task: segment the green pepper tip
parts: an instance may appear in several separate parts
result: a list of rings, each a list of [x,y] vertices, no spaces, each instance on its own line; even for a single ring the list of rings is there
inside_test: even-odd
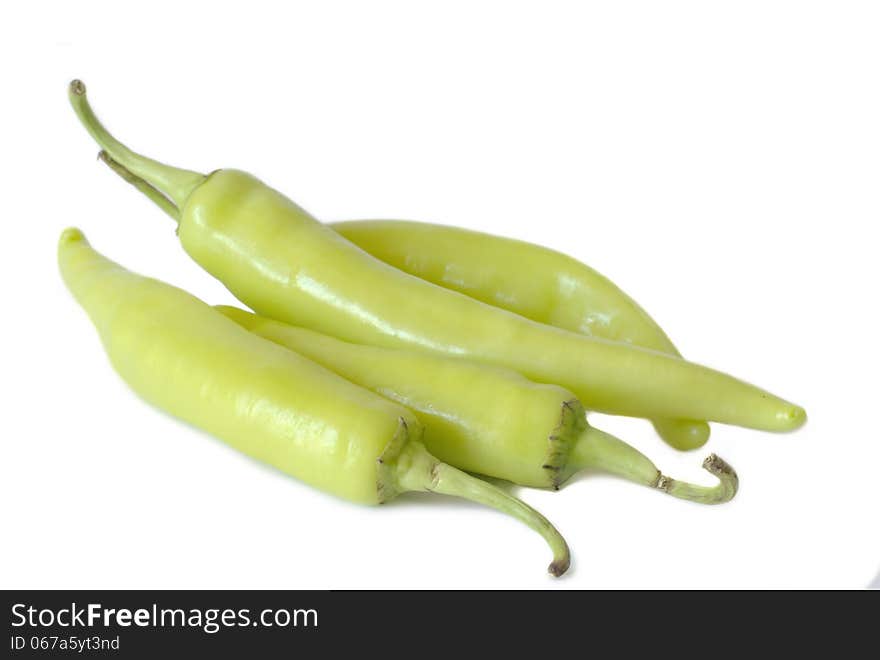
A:
[[[781,415],[789,424],[789,428],[792,430],[799,428],[805,424],[807,420],[807,414],[804,408],[797,406],[792,406],[790,409]]]
[[[75,227],[68,227],[62,231],[59,240],[59,244],[64,244],[79,241],[84,241],[85,237],[81,230]]]

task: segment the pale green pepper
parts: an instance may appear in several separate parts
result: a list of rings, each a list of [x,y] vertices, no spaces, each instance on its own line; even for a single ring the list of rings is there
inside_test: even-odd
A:
[[[393,347],[405,347],[462,357],[513,369],[538,382],[555,383],[572,391],[590,409],[615,414],[649,418],[703,419],[774,431],[789,431],[805,422],[804,409],[730,376],[671,356],[623,344],[592,338],[544,325],[405,274],[370,256],[310,216],[290,200],[244,172],[219,169],[208,176],[171,167],[136,154],[113,138],[99,122],[86,101],[84,84],[76,80],[70,86],[70,100],[81,121],[114,162],[171,200],[182,246],[205,269],[223,282],[237,297],[260,314],[356,342]]]
[[[59,265],[65,283],[92,320],[115,370],[143,399],[168,413],[212,434],[241,451],[319,489],[359,504],[381,504],[406,491],[425,491],[453,495],[485,504],[519,519],[543,536],[555,554],[549,572],[559,576],[569,567],[569,550],[563,538],[543,516],[502,490],[435,459],[422,445],[423,427],[411,410],[355,385],[302,356],[249,332],[201,301],[173,286],[130,272],[94,251],[78,229],[67,229],[61,236],[58,248]]]
[[[716,487],[705,487],[674,480],[662,474],[648,458],[624,442],[587,424],[584,408],[573,394],[558,386],[533,383],[516,372],[429,353],[352,344],[328,336],[261,317],[233,307],[220,306],[216,309],[252,332],[288,348],[328,368],[348,380],[402,404],[416,413],[425,427],[424,443],[430,452],[442,460],[460,468],[532,487],[557,488],[575,473],[588,468],[608,472],[681,498],[711,504],[726,502],[736,494],[738,480],[734,470],[714,454],[703,465],[720,480]]]
[[[623,342],[681,357],[679,352],[659,325],[628,295],[607,278],[590,267],[564,254],[534,244],[461,228],[409,221],[365,220],[329,223],[335,230],[373,256],[403,271],[448,289],[455,290],[491,305],[508,310],[533,320],[581,334]],[[653,423],[659,435],[678,450],[695,449],[705,444],[710,436],[706,422],[680,419],[654,419]]]

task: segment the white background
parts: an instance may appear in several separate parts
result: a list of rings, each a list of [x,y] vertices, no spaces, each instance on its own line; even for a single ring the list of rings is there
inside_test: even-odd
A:
[[[861,588],[872,582],[880,565],[878,395],[878,221],[880,217],[880,13],[872,2],[447,2],[185,3],[5,3],[0,20],[3,215],[2,440],[0,582],[1,587],[507,588],[782,587]],[[374,510],[341,502],[281,476],[143,404],[111,371],[92,326],[64,289],[54,261],[57,235],[66,225],[80,226],[98,249],[132,269],[175,283],[214,304],[234,299],[181,251],[171,222],[95,160],[96,149],[66,103],[66,85],[73,76],[86,80],[96,112],[129,145],[168,162],[204,171],[226,166],[250,170],[322,218],[393,217],[449,223],[527,239],[569,252],[610,276],[654,314],[688,357],[746,378],[805,406],[811,418],[804,430],[783,436],[716,426],[709,447],[684,455],[667,448],[644,421],[595,417],[595,422],[648,452],[668,474],[703,480],[699,464],[707,451],[717,451],[740,471],[741,494],[729,505],[703,508],[608,478],[589,475],[559,493],[518,491],[556,523],[575,552],[571,574],[555,581],[543,572],[550,555],[538,536],[495,512],[437,497],[411,496]]]

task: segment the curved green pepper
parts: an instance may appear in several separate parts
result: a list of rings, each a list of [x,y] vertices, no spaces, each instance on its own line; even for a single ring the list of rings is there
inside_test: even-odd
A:
[[[65,283],[92,320],[114,368],[132,389],[151,404],[217,437],[241,451],[319,489],[359,504],[380,504],[406,491],[427,491],[458,496],[491,506],[524,522],[544,537],[555,554],[549,572],[560,576],[569,566],[569,550],[563,538],[543,516],[498,488],[437,460],[421,444],[422,425],[409,409],[355,385],[298,354],[254,335],[186,292],[159,281],[133,274],[93,250],[78,229],[67,229],[61,236],[58,248],[59,265]]]
[[[177,210],[179,239],[190,257],[225,284],[234,295],[260,314],[356,342],[393,347],[408,347],[462,357],[515,370],[538,382],[556,383],[572,391],[590,409],[615,414],[651,418],[703,419],[774,431],[789,431],[804,424],[804,409],[720,372],[670,356],[624,344],[587,337],[535,322],[413,277],[376,260],[313,218],[291,201],[245,172],[219,169],[208,176],[164,165],[134,153],[115,139],[102,126],[87,103],[83,84],[76,80],[70,86],[70,100],[81,121],[113,161],[166,196]]]
[[[488,304],[505,309],[536,321],[586,335],[627,343],[681,357],[678,351],[663,330],[634,300],[608,279],[590,267],[562,253],[530,243],[461,228],[409,221],[364,220],[328,223],[340,234],[373,256],[403,271],[448,289],[455,290]],[[709,437],[709,427],[704,421],[657,419],[653,423],[660,436],[676,449],[689,450],[705,445]]]
[[[355,383],[413,409],[425,426],[424,442],[429,451],[442,460],[470,472],[475,472],[533,487],[557,488],[576,472],[588,468],[605,471],[680,498],[711,504],[726,502],[736,494],[738,482],[735,472],[721,458],[711,455],[703,465],[721,481],[713,488],[684,483],[664,476],[648,458],[624,442],[587,424],[583,407],[573,394],[558,386],[533,383],[516,372],[434,354],[347,343],[328,336],[261,317],[233,307],[221,306],[215,308],[252,332],[297,352]]]

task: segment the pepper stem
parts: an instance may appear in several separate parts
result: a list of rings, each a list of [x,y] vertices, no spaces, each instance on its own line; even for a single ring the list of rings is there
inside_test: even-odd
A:
[[[112,159],[106,151],[101,151],[97,157],[103,162],[115,173],[142,193],[175,221],[179,222],[179,212],[177,208],[165,195],[142,179],[136,176],[117,162]]]
[[[592,468],[619,476],[627,480],[660,490],[675,497],[704,504],[719,504],[731,500],[738,490],[738,477],[732,467],[714,454],[704,460],[703,467],[720,480],[716,486],[703,486],[673,479],[662,474],[656,466],[643,454],[618,438],[594,428],[588,426],[575,443],[568,464],[568,475],[585,468]]]
[[[570,567],[570,551],[564,538],[545,517],[523,502],[491,484],[440,461],[431,455],[420,442],[411,440],[396,459],[396,486],[401,491],[426,491],[459,497],[483,504],[516,518],[541,535],[552,549],[554,559],[547,569],[554,576],[559,577]]]
[[[206,179],[204,175],[193,171],[172,167],[133,152],[110,134],[95,115],[88,102],[84,83],[74,79],[69,86],[68,96],[72,106],[82,124],[100,146],[115,161],[121,164],[125,169],[144,180],[172,200],[179,210],[192,191]]]
[[[675,497],[705,504],[717,504],[727,502],[734,497],[738,489],[739,481],[735,470],[725,461],[715,454],[711,454],[704,460],[702,467],[719,479],[719,484],[713,487],[707,487],[680,481],[661,475],[656,487]]]

